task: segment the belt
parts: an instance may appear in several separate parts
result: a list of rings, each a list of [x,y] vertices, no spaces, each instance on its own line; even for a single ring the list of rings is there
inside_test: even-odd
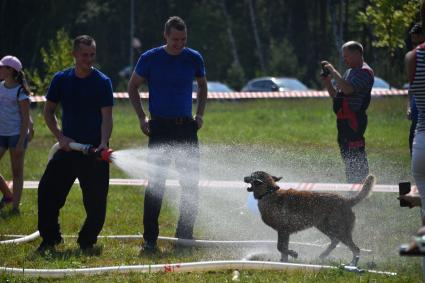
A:
[[[193,121],[193,118],[191,117],[165,117],[155,116],[151,116],[151,120],[158,121],[162,123],[173,124],[177,125],[181,125],[189,123]]]

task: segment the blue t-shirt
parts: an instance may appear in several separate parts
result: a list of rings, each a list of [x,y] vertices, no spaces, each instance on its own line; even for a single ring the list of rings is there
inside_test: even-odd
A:
[[[203,59],[199,52],[189,48],[184,48],[180,54],[176,55],[170,55],[165,50],[165,46],[161,46],[150,50],[141,55],[135,68],[136,73],[147,80],[149,91],[149,110],[152,116],[169,117],[167,118],[178,117],[192,117],[192,83],[195,77],[205,77],[205,68]]]
[[[73,139],[78,143],[91,144],[95,146],[99,145],[101,141],[101,125],[102,121],[101,108],[111,106],[113,106],[113,93],[111,80],[105,75],[95,68],[87,78],[78,78],[75,74],[75,69],[71,68],[66,70],[56,73],[50,85],[46,95],[46,99],[52,102],[61,104],[62,110],[62,130],[64,135]]]

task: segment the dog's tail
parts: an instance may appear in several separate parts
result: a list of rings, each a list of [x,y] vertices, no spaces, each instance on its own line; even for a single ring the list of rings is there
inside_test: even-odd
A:
[[[362,188],[358,194],[352,197],[347,199],[347,201],[350,206],[354,206],[355,205],[368,196],[369,193],[372,189],[375,183],[375,176],[373,175],[368,175],[365,180],[363,184]]]

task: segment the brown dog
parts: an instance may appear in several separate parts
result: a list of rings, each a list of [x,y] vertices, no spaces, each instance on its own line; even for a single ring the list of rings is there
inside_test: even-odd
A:
[[[279,188],[276,183],[281,179],[273,176],[265,172],[257,171],[244,178],[244,182],[252,184],[247,190],[254,193],[254,198],[258,200],[258,206],[263,222],[278,232],[278,240],[277,247],[281,254],[281,261],[288,261],[288,254],[295,258],[299,255],[294,250],[288,250],[289,236],[293,233],[312,227],[315,227],[331,239],[331,243],[319,258],[327,257],[336,246],[340,242],[344,243],[353,253],[353,259],[352,263],[355,263],[359,255],[360,250],[352,239],[352,232],[355,221],[355,216],[351,208],[365,198],[371,190],[375,182],[375,176],[369,175],[365,180],[362,189],[357,195],[347,198],[336,194],[305,191],[298,191],[293,189],[285,190]]]

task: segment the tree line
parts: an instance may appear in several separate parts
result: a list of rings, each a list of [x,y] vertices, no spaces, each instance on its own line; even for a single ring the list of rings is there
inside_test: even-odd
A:
[[[340,47],[345,40],[358,40],[364,45],[366,61],[371,65],[377,75],[384,78],[397,88],[404,83],[403,63],[404,55],[410,47],[408,40],[408,29],[419,17],[419,0],[221,0],[39,0],[0,0],[0,55],[13,54],[21,59],[26,69],[42,78],[49,72],[49,56],[66,56],[69,52],[62,43],[54,45],[52,41],[66,37],[72,38],[80,34],[88,34],[94,37],[97,43],[97,55],[98,67],[112,78],[116,91],[124,91],[129,71],[141,53],[149,49],[163,44],[163,24],[170,16],[177,15],[183,18],[188,26],[188,46],[201,52],[205,60],[208,79],[225,82],[238,90],[250,79],[264,75],[296,77],[312,88],[321,88],[319,75],[320,61],[326,59],[343,71],[344,67],[340,57]],[[36,90],[37,94],[43,95],[46,85]],[[69,59],[64,59],[63,64],[69,64]]]

